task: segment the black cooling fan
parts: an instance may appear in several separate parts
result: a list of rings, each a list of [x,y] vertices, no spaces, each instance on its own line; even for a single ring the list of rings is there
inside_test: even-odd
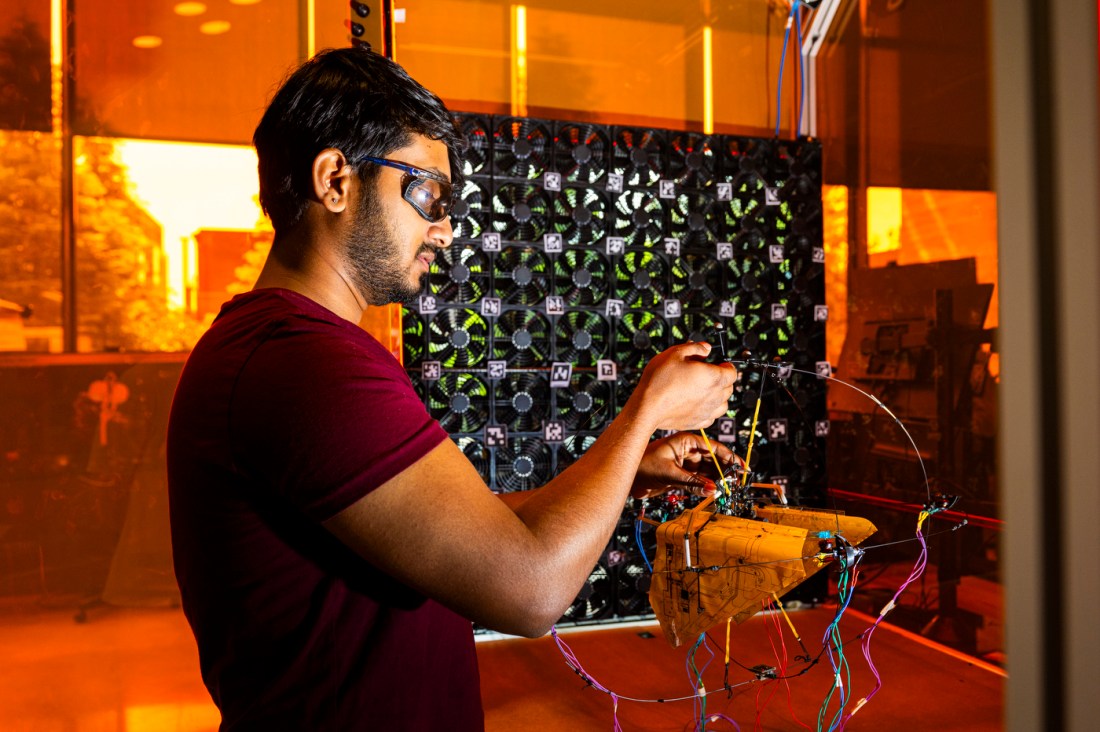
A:
[[[753,172],[765,178],[769,174],[770,162],[774,155],[774,149],[771,141],[758,138],[734,137],[725,137],[724,149],[726,156],[723,173],[733,176],[742,173]]]
[[[732,197],[730,201],[716,204],[719,222],[725,232],[732,236],[744,231],[765,226],[766,207],[765,202],[765,184],[762,178],[753,176],[735,179],[732,183]]]
[[[616,529],[613,542],[617,562],[613,568],[616,587],[615,607],[617,616],[635,616],[651,613],[648,597],[651,575],[643,556],[652,562],[656,553],[655,530],[645,523],[636,531],[634,511],[628,509]],[[680,513],[678,491],[646,501],[645,516],[657,521],[666,521]],[[663,510],[668,503],[665,499],[671,496],[677,497],[677,505],[673,511]],[[639,546],[639,535],[642,542]]]
[[[611,387],[609,381],[598,381],[593,374],[579,374],[574,377],[569,388],[560,390],[556,394],[557,416],[572,431],[599,431],[611,417],[610,411]]]
[[[638,369],[644,368],[652,358],[665,349],[667,333],[664,318],[651,312],[639,311],[627,311],[619,321],[616,332],[615,359],[620,366]]]
[[[757,333],[770,315],[759,308],[752,309],[752,301],[750,295],[734,295],[733,300],[736,314],[731,318],[726,319],[730,335],[727,338],[727,348],[731,345],[737,345],[754,352],[759,343]]]
[[[556,257],[554,261],[554,279],[556,293],[564,297],[566,304],[571,307],[595,305],[603,301],[606,295],[608,280],[608,267],[606,258],[597,252],[586,249],[570,249]]]
[[[451,210],[450,218],[455,239],[478,240],[486,229],[489,218],[489,205],[490,199],[487,189],[474,180],[467,179],[461,192],[456,192],[456,197]]]
[[[639,551],[628,552],[624,561],[614,569],[616,582],[616,616],[632,616],[650,614],[651,610],[648,595],[651,578],[651,574],[644,562]],[[653,552],[647,554],[649,562],[653,562]]]
[[[602,315],[588,311],[570,311],[559,317],[554,327],[555,337],[555,360],[566,361],[581,367],[594,367],[598,359],[605,358],[608,349],[609,325]]]
[[[794,340],[793,332],[794,318],[788,317],[782,320],[763,320],[754,327],[747,329],[742,339],[745,348],[761,356],[788,359]]]
[[[632,251],[627,253],[617,262],[615,288],[616,298],[623,300],[626,308],[652,308],[658,306],[665,297],[666,291],[667,268],[663,257],[651,251]]]
[[[546,123],[524,118],[509,118],[498,122],[495,132],[495,143],[493,147],[494,162],[493,173],[496,178],[514,178],[533,180],[540,178],[548,168],[553,149],[552,138]]]
[[[641,191],[628,191],[618,195],[614,202],[613,223],[609,236],[621,237],[627,247],[653,246],[661,242],[665,231],[665,204],[655,195]]]
[[[717,309],[719,300],[726,295],[722,282],[722,273],[723,265],[710,254],[688,253],[681,257],[674,259],[672,263],[672,297],[680,301],[685,308],[694,308]]]
[[[469,436],[461,436],[453,438],[458,447],[473,465],[483,480],[488,484],[490,479],[491,471],[490,453],[480,440]]]
[[[549,410],[550,392],[547,380],[537,373],[513,373],[497,383],[494,388],[495,422],[506,426],[513,432],[541,431]]]
[[[491,133],[488,118],[480,115],[464,114],[456,114],[455,118],[465,138],[466,148],[462,155],[463,161],[463,171],[466,176],[489,174],[490,137]]]
[[[765,224],[762,222],[742,220],[742,224],[749,224],[737,227],[732,243],[734,251],[755,256],[765,256],[768,245]]]
[[[596,440],[596,436],[591,434],[574,434],[566,437],[565,442],[558,445],[556,466],[558,473],[571,465],[593,445]]]
[[[509,445],[495,448],[495,486],[498,491],[509,492],[533,489],[550,481],[552,468],[550,447],[540,439],[523,437],[509,439]]]
[[[494,336],[493,353],[494,359],[507,361],[509,367],[548,366],[550,359],[550,326],[545,317],[531,310],[513,310],[504,313],[495,322],[493,332]]]
[[[713,242],[716,241],[717,219],[716,209],[711,196],[698,192],[683,192],[678,194],[673,205],[668,207],[668,221],[669,235],[678,239],[682,247],[713,247]]]
[[[654,186],[663,176],[666,143],[665,132],[650,129],[617,127],[613,144],[611,166],[613,172],[624,176],[624,183],[629,186]]]
[[[788,165],[787,171],[780,170],[776,172],[782,177],[788,176],[793,179],[805,175],[814,186],[819,186],[821,174],[821,148],[819,144],[808,142],[804,140],[784,142],[785,159]],[[816,195],[820,199],[820,190]]]
[[[453,246],[439,251],[431,269],[429,280],[431,292],[445,302],[466,303],[474,303],[487,293],[489,288],[490,270],[488,256],[475,246]]]
[[[777,265],[772,264],[762,257],[749,254],[738,254],[726,263],[730,291],[734,293],[738,314],[746,314],[764,309],[769,309],[769,313],[765,313],[763,317],[770,317],[770,307],[772,303],[778,302],[780,291],[777,281]]]
[[[805,258],[813,263],[814,247],[822,247],[822,220],[819,212],[815,211],[806,217],[792,212],[785,244],[793,259]]]
[[[484,318],[474,311],[467,309],[447,309],[433,317],[429,325],[429,340],[426,360],[440,361],[445,368],[467,368],[478,365],[484,358],[488,350],[487,343],[488,328]]]
[[[713,183],[717,169],[717,159],[710,137],[701,133],[684,131],[671,133],[668,155],[668,163],[665,176],[674,180],[680,188],[702,188]]]
[[[790,357],[796,368],[813,371],[817,362],[823,360],[825,356],[825,344],[826,332],[824,328],[819,327],[811,329],[797,329],[792,335]]]
[[[771,154],[771,148],[755,140],[740,138],[727,138],[728,156],[725,160],[721,177],[733,187],[731,201],[718,203],[720,224],[729,232],[733,233],[762,220],[766,207],[766,182],[768,174],[768,159]]]
[[[601,194],[590,188],[566,188],[554,198],[553,230],[561,235],[565,244],[577,246],[592,246],[602,241],[607,227],[607,203]]]
[[[580,622],[600,619],[609,616],[613,610],[613,601],[614,584],[609,570],[602,564],[597,564],[573,602],[565,611],[560,622]]]
[[[550,223],[551,203],[546,194],[537,186],[522,184],[506,184],[496,190],[492,199],[493,215],[492,228],[506,240],[532,242],[540,241],[544,233],[548,231]]]
[[[554,166],[566,182],[590,185],[605,181],[608,169],[608,152],[611,147],[606,127],[573,123],[565,123],[558,126],[554,142]]]
[[[550,266],[546,255],[540,251],[529,247],[506,247],[496,259],[495,294],[507,303],[529,305],[542,304],[550,290]]]
[[[407,369],[419,366],[424,353],[424,321],[421,316],[405,307],[402,308],[403,354],[403,366]]]
[[[814,304],[822,304],[824,297],[824,269],[822,264],[813,262],[808,254],[797,257],[792,257],[779,266],[780,274],[781,288],[790,294],[789,307],[803,310],[812,321]]]
[[[488,387],[483,379],[470,373],[443,373],[438,381],[430,382],[428,389],[428,404],[430,413],[448,433],[474,432],[482,428],[488,420]]]
[[[671,325],[671,344],[680,344],[689,341],[705,341],[716,347],[718,343],[714,326],[719,320],[708,313],[695,312],[687,311],[680,318],[673,321]]]

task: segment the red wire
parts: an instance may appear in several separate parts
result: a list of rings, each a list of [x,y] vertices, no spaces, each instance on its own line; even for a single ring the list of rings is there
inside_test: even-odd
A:
[[[785,644],[782,637],[782,628],[778,624],[778,620],[774,615],[770,618],[765,618],[765,627],[768,639],[777,660],[776,670],[779,677],[785,675],[786,657]],[[762,714],[773,698],[779,687],[774,678],[766,682],[758,689],[756,699],[756,708],[755,729],[761,729]],[[782,657],[776,646],[772,631],[773,623],[778,634],[783,650]],[[766,700],[761,705],[760,696],[770,686],[770,692]],[[766,611],[772,602],[765,599],[762,603],[762,608]]]
[[[787,675],[788,656],[783,633],[782,625],[777,614],[774,620],[778,630],[783,650],[783,660],[779,675],[782,679],[786,691],[788,708],[792,718],[798,725],[812,732],[812,728],[800,720],[797,716],[793,707],[793,701],[789,681],[786,677]]]

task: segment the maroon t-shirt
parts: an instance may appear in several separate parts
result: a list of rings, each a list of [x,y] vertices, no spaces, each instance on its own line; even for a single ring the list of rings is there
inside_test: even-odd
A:
[[[175,394],[168,434],[168,468],[174,562],[186,615],[197,639],[203,679],[223,717],[222,730],[481,730],[483,723],[476,658],[470,622],[384,574],[344,546],[319,525],[418,460],[448,436],[428,414],[399,363],[372,336],[306,298],[290,291],[271,289],[240,295],[228,303],[189,357]]]

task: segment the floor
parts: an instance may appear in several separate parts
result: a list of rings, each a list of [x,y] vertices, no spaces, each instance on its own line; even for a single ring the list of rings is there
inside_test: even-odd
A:
[[[218,716],[198,678],[196,654],[187,624],[178,610],[95,609],[83,624],[74,622],[72,607],[36,608],[31,611],[0,611],[0,730],[11,732],[205,732],[217,729]],[[872,658],[882,677],[883,689],[846,725],[849,730],[1002,730],[1003,673],[997,668],[883,624],[873,635]],[[792,656],[801,652],[779,617],[756,617],[731,630],[730,690],[723,689],[723,648],[699,649],[693,658],[701,668],[711,651],[716,655],[705,671],[707,730],[786,730],[817,727],[818,714],[834,678],[826,657],[790,682],[763,681],[738,666],[776,666],[775,648]],[[534,640],[504,639],[478,643],[488,732],[523,730],[614,730],[612,698],[587,684],[567,666],[551,637]],[[654,623],[639,626],[566,631],[561,636],[592,677],[621,697],[617,717],[622,730],[696,730],[692,684],[685,669],[690,648],[671,649]],[[791,618],[813,653],[833,616],[833,609],[821,607],[792,613]],[[854,641],[846,646],[853,698],[873,689],[873,678]],[[851,610],[839,627],[843,638],[852,640],[872,619]],[[791,662],[786,673],[795,675],[807,664]],[[725,628],[711,633],[724,646]],[[836,693],[823,728],[836,712]],[[682,696],[688,700],[656,702]]]

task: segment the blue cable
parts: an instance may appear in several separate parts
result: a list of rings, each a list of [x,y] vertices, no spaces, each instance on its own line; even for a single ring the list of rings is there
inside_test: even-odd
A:
[[[784,36],[784,40],[782,48],[779,72],[777,94],[776,119],[775,136],[778,138],[780,130],[781,112],[782,84],[785,63],[786,51],[789,41],[792,21],[795,10],[802,0],[794,0],[791,10],[788,16],[788,21]]]
[[[801,135],[801,131],[803,112],[806,99],[806,83],[805,76],[806,70],[803,64],[803,41],[801,32],[802,22],[802,9],[798,1],[794,7],[798,8],[796,19],[796,24],[798,51],[797,61],[800,72],[801,87],[798,117],[798,121],[794,136],[796,139]]]
[[[646,555],[642,538],[641,531],[642,521],[639,519],[635,519],[635,537],[638,548],[644,563],[651,575],[653,572],[653,568]]]

